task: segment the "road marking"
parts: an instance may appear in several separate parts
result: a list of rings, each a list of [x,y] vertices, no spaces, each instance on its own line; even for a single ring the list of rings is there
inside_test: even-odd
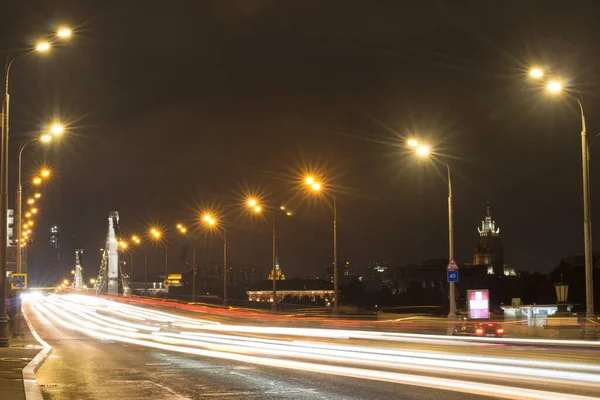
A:
[[[144,381],[150,383],[165,390],[174,396],[170,399],[177,400],[192,400],[189,398],[179,394],[170,388],[151,381]]]
[[[158,362],[160,363],[147,363],[144,365],[149,366],[158,366],[167,365],[171,365],[171,363],[162,363]]]

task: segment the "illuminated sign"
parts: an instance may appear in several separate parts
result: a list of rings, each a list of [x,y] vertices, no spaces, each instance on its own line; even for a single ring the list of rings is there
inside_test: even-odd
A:
[[[469,318],[474,319],[485,319],[489,318],[489,290],[485,289],[480,290],[467,290],[467,307],[469,314]]]
[[[22,290],[27,289],[27,274],[25,273],[13,273],[10,275],[10,279],[11,289],[14,290]]]

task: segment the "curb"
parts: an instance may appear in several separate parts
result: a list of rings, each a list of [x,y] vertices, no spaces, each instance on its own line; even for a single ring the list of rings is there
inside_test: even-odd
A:
[[[22,309],[22,313],[30,331],[35,338],[44,348],[22,369],[23,381],[26,400],[43,400],[42,394],[37,382],[35,374],[37,371],[43,364],[46,359],[50,354],[53,348],[41,338],[34,329],[24,309]]]

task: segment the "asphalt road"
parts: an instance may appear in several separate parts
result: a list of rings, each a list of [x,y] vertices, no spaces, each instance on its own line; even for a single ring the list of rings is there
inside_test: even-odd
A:
[[[592,343],[572,347],[475,342],[445,336],[407,335],[367,331],[346,331],[297,327],[290,321],[287,325],[281,321],[241,318],[235,323],[237,310],[230,315],[216,315],[151,306],[140,307],[90,296],[63,295],[41,298],[28,305],[27,311],[35,329],[55,350],[37,374],[46,398],[92,398],[115,399],[140,398],[192,398],[215,397],[242,398],[276,398],[377,399],[381,398],[432,399],[477,398],[483,394],[514,399],[571,399],[596,398],[600,393],[600,347]]]
[[[95,339],[81,333],[59,326],[30,312],[31,321],[38,334],[53,347],[53,352],[36,375],[45,399],[65,400],[78,399],[185,399],[218,398],[239,399],[243,398],[262,399],[433,399],[463,400],[466,394],[440,390],[369,380],[268,367],[151,349],[141,346]],[[468,395],[470,399],[491,398]]]

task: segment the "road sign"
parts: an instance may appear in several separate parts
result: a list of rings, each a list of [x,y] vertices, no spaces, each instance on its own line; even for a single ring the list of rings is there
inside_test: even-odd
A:
[[[450,282],[458,282],[459,280],[459,273],[458,269],[454,269],[456,270],[448,270],[447,273],[447,281]]]
[[[454,259],[451,259],[448,265],[447,264],[447,269],[448,271],[453,270],[458,270],[459,268],[458,264],[456,263]]]
[[[27,274],[25,273],[13,273],[10,275],[11,289],[14,290],[23,290],[27,289]]]

